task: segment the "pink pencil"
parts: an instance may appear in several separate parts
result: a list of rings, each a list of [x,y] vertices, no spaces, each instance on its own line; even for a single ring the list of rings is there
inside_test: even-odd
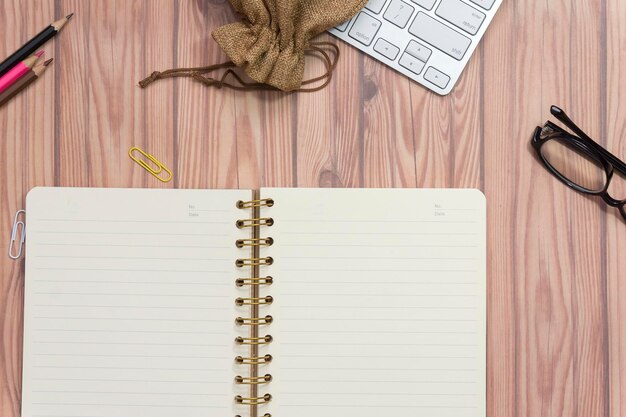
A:
[[[0,78],[0,93],[4,92],[7,89],[16,82],[22,77],[30,71],[44,53],[44,51],[40,51],[15,65],[12,69]]]

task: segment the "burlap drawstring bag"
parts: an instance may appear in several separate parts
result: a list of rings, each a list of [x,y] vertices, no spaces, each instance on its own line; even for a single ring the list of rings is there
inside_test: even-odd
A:
[[[311,42],[312,37],[351,18],[366,4],[368,0],[230,0],[231,4],[242,17],[242,21],[223,26],[215,30],[212,36],[232,61],[206,67],[173,69],[161,72],[154,72],[138,84],[143,88],[159,79],[175,77],[190,77],[209,86],[224,87],[243,90],[256,89],[278,89],[284,91],[316,91],[328,85],[337,62],[339,51],[335,44],[324,42]],[[306,54],[316,54],[324,60],[326,67],[326,74],[303,82]],[[246,82],[234,71],[234,67],[240,67],[254,82]],[[220,69],[226,69],[221,78],[215,79],[205,75]],[[322,82],[322,84],[314,87],[304,87]]]

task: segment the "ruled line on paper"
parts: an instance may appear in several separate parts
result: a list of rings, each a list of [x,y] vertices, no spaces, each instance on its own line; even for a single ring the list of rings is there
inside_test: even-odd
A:
[[[462,331],[464,332],[456,331],[406,331],[402,330],[396,331],[383,331],[379,330],[373,331],[361,331],[339,330],[309,330],[282,330],[282,333],[311,333],[334,334],[373,334],[371,335],[380,334],[398,334],[402,335],[415,334],[453,334],[457,335],[464,334],[473,334],[476,332],[468,331]]]
[[[441,323],[450,323],[454,322],[461,323],[469,323],[476,322],[476,319],[426,319],[398,318],[394,318],[393,321],[396,322],[411,322],[409,323],[418,322]],[[338,322],[362,322],[381,321],[387,322],[391,321],[387,318],[318,318],[313,319],[317,322],[323,322],[327,321]],[[282,322],[300,322],[305,319],[299,318],[280,318],[279,320]]]
[[[229,333],[225,332],[219,332],[197,331],[177,331],[173,330],[163,331],[134,330],[105,330],[83,329],[57,329],[53,328],[39,329],[36,328],[32,331],[47,332],[45,331],[64,332],[70,332],[93,333],[125,333],[140,334],[144,333],[149,334],[183,334],[206,335],[225,335]]]
[[[99,320],[122,321],[146,321],[169,322],[175,322],[173,323],[182,322],[209,323],[215,322],[220,323],[224,320],[208,319],[178,319],[156,318],[135,318],[113,317],[79,317],[57,316],[34,316],[34,318],[39,319],[62,320],[77,320],[81,321],[88,320]]]
[[[410,392],[397,393],[363,392],[356,393],[347,391],[347,392],[334,391],[334,392],[327,391],[323,392],[317,391],[309,392],[282,391],[281,395],[322,395],[326,396],[335,395],[373,395],[396,396],[412,397],[437,396],[462,397],[475,397],[477,394],[465,394],[457,393],[453,394],[433,393],[424,393],[426,394]]]
[[[181,249],[230,249],[232,246],[218,245],[207,246],[205,245],[167,245],[125,244],[106,244],[84,243],[60,243],[36,242],[36,245],[41,246],[50,246],[73,247],[102,247],[106,248],[113,247],[121,247],[144,248],[155,248],[174,249],[172,248]]]
[[[195,221],[178,221],[156,220],[134,219],[124,220],[126,219],[76,219],[72,218],[60,219],[56,219],[38,218],[37,221],[48,222],[75,223],[85,223],[83,222],[92,223],[126,223],[139,224],[143,223],[156,224],[189,224],[193,225],[204,224],[213,224],[224,225],[224,221],[205,221],[201,220]]]
[[[174,261],[179,260],[186,261],[230,261],[230,258],[210,258],[188,257],[179,258],[157,257],[124,256],[94,256],[78,255],[74,256],[64,255],[36,255],[37,258],[44,259],[100,259],[107,260],[105,259],[128,260],[136,260],[138,261],[145,260]]]
[[[364,367],[336,367],[328,368],[316,366],[314,367],[293,367],[285,368],[286,371],[304,371],[308,370],[329,371],[335,370],[344,371],[348,370],[361,371],[400,371],[404,372],[425,371],[445,371],[458,372],[476,372],[476,369],[470,368],[415,368],[405,367],[399,368],[386,367],[382,368]]]
[[[295,404],[283,403],[280,404],[281,407],[306,407],[329,408],[391,408],[412,410],[417,408],[422,409],[476,409],[476,406],[421,406],[410,404],[412,405],[396,405],[392,404],[386,405],[370,405],[356,404],[352,405],[348,404],[334,405],[326,405],[317,403]]]
[[[78,308],[114,308],[137,309],[153,309],[176,310],[218,310],[222,311],[225,309],[222,307],[180,307],[158,306],[117,305],[80,305],[58,304],[35,304],[34,307],[55,307]]]
[[[110,394],[119,395],[152,395],[175,396],[200,396],[219,397],[223,397],[227,396],[226,394],[206,393],[185,393],[163,392],[135,392],[113,391],[93,391],[71,390],[34,390],[31,392],[40,393],[53,393],[80,394],[103,394],[112,395]]]
[[[85,341],[70,341],[71,345],[112,345],[135,346],[151,346],[160,347],[164,346],[183,347],[222,347],[226,344],[230,345],[230,340],[226,343],[217,344],[205,343],[200,344],[200,343],[191,344],[187,343],[157,343],[135,342],[129,342]],[[48,344],[67,344],[69,341],[48,341],[39,340],[31,342],[36,345],[39,344],[41,345]]]
[[[342,380],[328,379],[309,379],[305,380],[284,378],[280,382],[292,383],[297,382],[310,382],[333,383],[400,383],[404,384],[408,383],[417,384],[464,384],[462,385],[472,384],[473,385],[477,383],[474,381],[464,381],[452,380],[452,379],[444,381],[422,380],[392,380],[388,379],[384,380],[367,379],[367,381],[360,379],[346,379]]]
[[[358,293],[359,294],[351,293],[347,294],[329,293],[286,293],[286,292],[281,295],[284,297],[294,297],[298,296],[317,297],[322,297],[335,296],[344,298],[359,297],[375,297],[379,298],[388,297],[396,298],[403,297],[407,297],[411,298],[416,297],[475,297],[475,294],[392,294]]]
[[[136,235],[145,236],[199,236],[207,238],[212,237],[227,237],[231,235],[225,233],[221,234],[212,233],[208,236],[202,233],[180,233],[158,232],[140,232],[134,231],[116,232],[94,231],[83,231],[85,230],[78,231],[56,230],[29,230],[29,235],[34,233],[39,234],[70,235],[72,234],[83,235],[125,235],[138,236]]]
[[[218,359],[227,360],[230,358],[223,356],[195,356],[191,355],[187,356],[173,355],[124,355],[98,354],[89,354],[73,353],[69,354],[61,353],[34,353],[33,356],[48,356],[55,357],[53,356],[66,357],[98,357],[121,358],[160,358],[183,359]]]
[[[417,235],[415,236],[424,235],[447,236],[477,236],[479,233],[470,233],[452,232],[448,233],[442,232],[376,232],[340,232],[336,231],[328,232],[322,232],[318,231],[314,232],[308,231],[284,231],[280,234],[287,235],[295,235],[299,236],[314,235],[382,235],[390,236],[399,235]]]
[[[384,272],[388,273],[405,272],[409,272],[416,273],[414,272],[435,273],[475,273],[477,270],[463,269],[392,269],[354,268],[351,269],[347,268],[342,269],[330,268],[320,268],[316,269],[306,268],[297,269],[291,268],[283,268],[282,272],[297,272],[301,273],[306,272]]]
[[[402,347],[416,347],[425,346],[448,347],[474,347],[477,346],[473,344],[455,343],[409,343],[411,344],[402,343]],[[334,346],[363,347],[364,343],[368,346],[397,346],[399,343],[373,343],[369,341],[365,343],[364,342],[356,343],[333,343],[333,347]],[[288,342],[280,341],[281,345],[314,346],[326,346],[328,343],[310,342]]]
[[[32,368],[36,368],[67,369],[95,369],[118,370],[140,370],[163,371],[195,371],[199,372],[204,371],[219,372],[223,372],[227,373],[230,372],[220,368],[189,368],[173,367],[169,368],[157,367],[131,367],[93,366],[85,366],[63,365],[59,366],[49,365],[33,365]]]
[[[410,256],[401,256],[397,257],[393,256],[386,257],[366,256],[290,256],[290,260],[296,259],[331,260],[335,259],[340,260],[363,260],[365,259],[374,261],[391,260],[442,260],[452,261],[463,260],[476,260],[476,257],[426,257]]]
[[[415,244],[406,244],[401,247],[406,248],[442,248],[446,249],[455,248],[476,248],[478,245],[441,245],[423,244],[419,245]],[[327,247],[339,247],[341,248],[352,247],[383,248],[394,248],[398,245],[386,245],[378,243],[375,246],[370,244],[339,244],[325,243],[324,246]],[[291,248],[302,247],[318,247],[321,245],[317,244],[290,243]]]
[[[130,382],[153,383],[175,383],[198,384],[216,384],[221,385],[224,383],[220,381],[200,380],[196,380],[192,381],[186,380],[169,380],[147,379],[143,380],[139,379],[112,379],[100,378],[96,379],[80,378],[32,378],[32,380],[37,381],[54,381],[58,382],[63,381],[94,382]]]
[[[93,283],[116,284],[127,284],[132,285],[136,284],[165,285],[196,285],[200,286],[223,287],[228,287],[233,286],[230,284],[222,283],[200,282],[168,281],[137,281],[121,280],[117,281],[113,280],[59,280],[55,279],[51,280],[41,280],[35,279],[34,282],[41,283]]]
[[[202,270],[177,270],[160,268],[154,269],[138,269],[106,268],[84,268],[54,267],[36,267],[36,269],[41,270],[49,270],[72,271],[100,271],[107,272],[105,271],[118,272],[145,272],[178,273],[192,273],[215,274],[221,274],[230,273],[230,271]]]
[[[173,405],[151,404],[135,404],[113,403],[81,403],[59,402],[33,402],[32,405],[61,406],[93,406],[104,407],[102,406],[111,407],[145,407],[168,408],[200,408],[223,409],[229,408],[224,406],[204,405]]]
[[[36,295],[68,295],[91,296],[122,296],[145,297],[183,297],[206,298],[215,298],[224,299],[229,298],[229,296],[219,295],[210,295],[202,294],[204,295],[194,294],[154,294],[132,293],[95,293],[73,292],[37,292],[37,291],[33,293]]]
[[[367,359],[371,359],[380,358],[380,355],[339,355],[335,354],[317,355],[295,355],[291,354],[287,355],[284,354],[280,356],[283,358],[334,358]],[[414,355],[410,356],[394,356],[393,359],[461,359],[471,359],[475,358],[475,355],[457,356],[449,356],[445,355],[435,356],[427,356]]]
[[[295,219],[281,220],[280,224],[299,223],[305,223],[303,224],[312,223],[318,224],[333,223],[339,223],[344,224],[355,223],[362,225],[370,226],[374,224],[416,224],[429,223],[452,224],[461,224],[465,223],[472,224],[477,222],[470,220],[417,220],[413,219],[387,220],[371,220],[363,219],[365,220],[351,219],[321,219]]]
[[[463,281],[383,281],[369,281],[365,282],[361,281],[341,281],[309,280],[296,280],[290,278],[288,282],[282,284],[283,286],[298,285],[308,285],[331,284],[346,284],[357,285],[360,287],[366,285],[379,285],[383,284],[404,285],[475,285],[475,282]]]
[[[289,305],[281,306],[281,309],[351,309],[390,309],[413,310],[439,310],[437,309],[446,310],[475,310],[477,307],[449,307],[443,306],[431,307],[409,306],[408,305],[380,306],[365,305],[361,306],[331,305],[308,305],[305,304],[301,305],[295,305],[291,306]]]

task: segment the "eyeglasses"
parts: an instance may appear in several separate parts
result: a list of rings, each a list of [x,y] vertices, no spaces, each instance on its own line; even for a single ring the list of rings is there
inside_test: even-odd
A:
[[[600,196],[607,204],[620,210],[622,215],[626,220],[626,199],[618,200],[609,195],[608,190],[615,171],[626,177],[626,164],[594,141],[587,135],[567,116],[565,112],[556,106],[551,106],[551,114],[577,135],[570,133],[548,120],[543,127],[537,127],[532,138],[532,145],[546,168],[563,183],[577,191],[585,194]]]

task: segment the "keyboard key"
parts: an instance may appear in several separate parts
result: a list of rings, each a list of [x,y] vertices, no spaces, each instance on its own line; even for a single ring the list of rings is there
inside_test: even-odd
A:
[[[486,17],[484,13],[477,10],[460,0],[442,0],[442,1],[436,11],[437,15],[452,24],[470,34],[475,35],[479,29]]]
[[[420,74],[425,66],[425,63],[419,60],[408,53],[404,53],[399,61],[400,65],[404,67],[412,72],[416,74]]]
[[[432,67],[429,67],[424,75],[424,78],[442,89],[444,89],[448,84],[450,80],[450,77],[443,73]]]
[[[369,0],[365,7],[366,8],[371,11],[377,14],[379,14],[382,10],[387,0]]]
[[[485,9],[486,10],[490,10],[493,5],[495,2],[495,0],[469,0],[473,3]]]
[[[392,0],[383,17],[388,21],[400,27],[400,28],[404,28],[407,24],[415,9],[411,6],[404,2],[400,0]]]
[[[427,10],[431,10],[436,2],[436,0],[412,0],[412,2]]]
[[[412,24],[409,28],[409,32],[418,38],[440,50],[455,59],[462,60],[471,43],[470,39],[420,11]]]
[[[350,37],[364,44],[369,46],[372,42],[374,38],[381,26],[381,22],[368,14],[367,13],[361,12],[358,17],[349,33]]]
[[[387,41],[381,38],[379,38],[376,42],[374,46],[374,50],[391,60],[394,60],[397,56],[400,50],[398,48]]]
[[[422,45],[417,42],[412,40],[406,48],[405,52],[410,54],[421,61],[426,62],[429,58],[432,52],[430,49]]]
[[[336,25],[336,29],[342,32],[346,32],[345,31],[348,27],[351,20],[349,20],[337,26]]]

